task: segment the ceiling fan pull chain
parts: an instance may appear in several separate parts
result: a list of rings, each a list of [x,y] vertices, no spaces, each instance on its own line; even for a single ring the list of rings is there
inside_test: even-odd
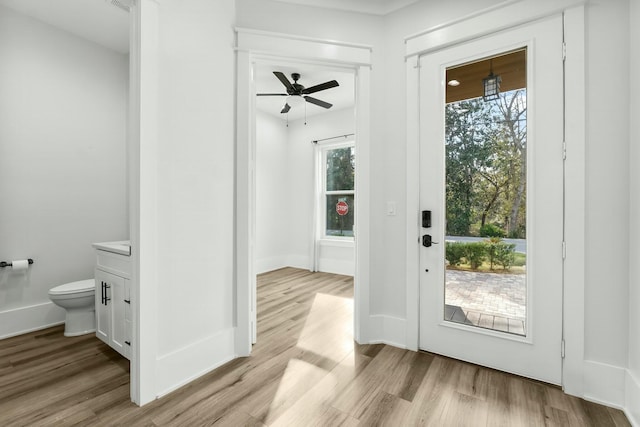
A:
[[[305,109],[305,120],[304,124],[306,127],[307,123],[307,110],[306,101],[304,105]]]

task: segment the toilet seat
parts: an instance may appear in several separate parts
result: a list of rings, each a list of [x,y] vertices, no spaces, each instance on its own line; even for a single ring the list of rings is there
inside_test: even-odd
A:
[[[50,289],[49,295],[62,295],[75,294],[81,292],[91,291],[95,289],[95,282],[93,278],[84,280],[68,283]]]

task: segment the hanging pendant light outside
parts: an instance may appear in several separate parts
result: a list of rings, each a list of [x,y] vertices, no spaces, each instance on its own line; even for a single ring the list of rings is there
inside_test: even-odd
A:
[[[484,91],[483,100],[488,101],[495,100],[499,98],[501,78],[499,75],[493,75],[492,60],[490,60],[490,75],[483,79],[483,85]]]

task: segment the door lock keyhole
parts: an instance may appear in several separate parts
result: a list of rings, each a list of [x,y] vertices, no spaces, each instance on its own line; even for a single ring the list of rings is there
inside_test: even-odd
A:
[[[438,244],[438,242],[434,242],[432,239],[432,236],[428,234],[422,236],[422,245],[425,247],[430,247],[434,244]]]

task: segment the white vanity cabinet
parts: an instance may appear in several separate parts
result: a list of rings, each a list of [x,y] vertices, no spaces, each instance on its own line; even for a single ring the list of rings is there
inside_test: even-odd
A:
[[[110,251],[109,243],[93,244],[97,251],[97,261],[95,271],[95,282],[96,286],[95,293],[96,315],[96,336],[129,360],[131,352],[131,340],[132,332],[130,294],[130,278],[131,272],[130,255],[123,251],[117,252]]]

